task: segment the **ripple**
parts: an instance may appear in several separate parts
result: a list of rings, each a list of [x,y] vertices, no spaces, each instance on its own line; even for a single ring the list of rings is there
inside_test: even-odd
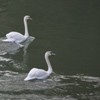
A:
[[[82,80],[80,81],[93,82],[100,82],[100,77],[89,76],[81,75],[71,75],[73,76],[69,76],[67,77],[74,78]]]
[[[98,100],[100,99],[100,84],[99,77],[88,76],[82,75],[60,75],[55,73],[51,75],[52,76],[47,79],[43,80],[26,81],[25,83],[24,79],[26,75],[26,74],[23,73],[23,74],[11,71],[0,71],[0,76],[1,74],[0,81],[0,94],[5,95],[10,95],[12,98],[15,94],[16,99],[17,98],[16,95],[19,95],[19,98],[20,98],[25,95],[27,96],[23,98],[26,99],[28,99],[29,95],[32,98],[36,97],[39,98],[43,98],[43,100],[49,99],[54,100],[83,100],[87,99],[91,100],[95,97]],[[87,81],[88,79],[92,81]]]
[[[0,62],[9,62],[13,60],[8,58],[2,57],[0,57]]]

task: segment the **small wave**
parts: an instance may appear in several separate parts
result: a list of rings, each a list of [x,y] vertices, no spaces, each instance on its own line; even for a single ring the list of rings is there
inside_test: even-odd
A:
[[[71,75],[73,76],[68,76],[66,77],[79,79],[82,81],[89,82],[100,82],[100,77],[89,76],[81,75]]]
[[[12,61],[12,59],[3,57],[0,57],[0,62],[8,62]]]
[[[4,76],[8,76],[6,77],[11,76],[18,75],[18,72],[16,72],[7,70],[5,71],[0,71],[0,77],[1,75]]]

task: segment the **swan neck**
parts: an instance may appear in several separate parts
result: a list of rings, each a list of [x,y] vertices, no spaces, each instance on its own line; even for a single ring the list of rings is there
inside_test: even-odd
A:
[[[25,32],[25,36],[28,37],[29,35],[28,28],[27,21],[28,20],[24,19],[24,24]]]
[[[45,55],[45,59],[48,67],[48,72],[47,70],[48,74],[51,74],[53,71],[49,58],[49,56],[47,55]]]

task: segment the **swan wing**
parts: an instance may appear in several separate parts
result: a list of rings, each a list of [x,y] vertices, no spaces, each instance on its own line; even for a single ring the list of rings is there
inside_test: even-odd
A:
[[[46,79],[44,78],[48,77],[48,75],[46,71],[41,69],[38,69],[35,73],[35,77],[38,79]]]
[[[13,39],[17,42],[19,43],[25,41],[26,40],[25,36],[18,32],[11,32],[6,35],[7,39]]]
[[[24,80],[39,79],[46,79],[44,78],[48,77],[48,75],[46,71],[42,69],[32,68],[34,69],[31,69],[27,76]]]

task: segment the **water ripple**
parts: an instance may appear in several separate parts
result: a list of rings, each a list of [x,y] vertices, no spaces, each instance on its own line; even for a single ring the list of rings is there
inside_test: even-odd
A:
[[[32,97],[36,96],[40,98],[40,97],[51,98],[62,98],[66,100],[66,99],[71,100],[69,99],[74,100],[80,99],[84,100],[90,98],[94,98],[94,96],[98,100],[100,99],[99,92],[100,94],[100,81],[99,77],[85,76],[84,74],[82,78],[80,77],[83,75],[70,75],[66,76],[62,75],[54,74],[49,78],[45,80],[39,80],[29,81],[25,82],[24,79],[26,75],[27,74],[21,74],[14,72],[7,71],[3,72],[0,72],[2,74],[3,74],[0,78],[0,94],[5,95],[15,96],[18,95],[21,97],[23,95],[27,95],[26,98],[30,95]],[[9,75],[5,75],[5,73],[9,73]],[[87,81],[89,79],[92,81]]]

